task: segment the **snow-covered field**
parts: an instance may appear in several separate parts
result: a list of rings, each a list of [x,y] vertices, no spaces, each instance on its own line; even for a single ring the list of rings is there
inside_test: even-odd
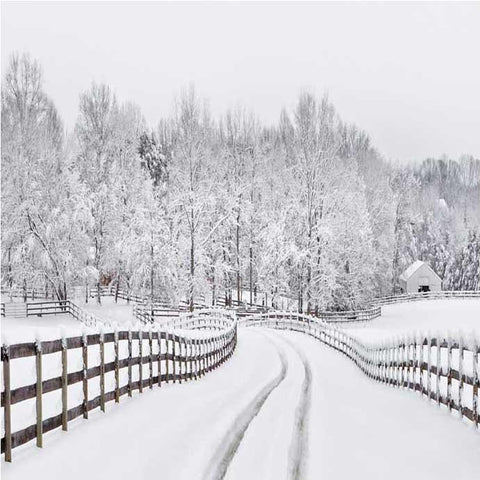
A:
[[[441,300],[428,300],[382,306],[382,316],[378,318],[360,325],[354,324],[346,324],[342,327],[362,340],[373,341],[385,339],[390,339],[395,336],[418,332],[425,334],[429,332],[433,334],[438,332],[444,335],[451,333],[453,337],[459,338],[460,333],[465,337],[474,335],[480,339],[480,299],[445,299]]]
[[[61,337],[61,331],[65,332],[70,336],[81,335],[84,326],[69,314],[60,314],[58,315],[45,315],[41,317],[35,316],[20,318],[14,318],[10,317],[2,318],[2,338],[12,344],[32,341],[39,337],[43,339],[53,339]],[[81,299],[74,299],[75,303],[81,308],[110,324],[116,324],[121,328],[128,328],[131,324],[136,322],[133,312],[133,303],[128,304],[125,300],[120,300],[116,304],[113,297],[103,297],[101,306],[97,305],[95,299],[91,299],[88,304]]]
[[[256,479],[311,478],[344,479],[399,478],[472,479],[480,470],[480,436],[445,411],[409,391],[398,390],[370,380],[348,359],[304,334],[255,328],[240,328],[236,353],[222,367],[198,381],[180,385],[166,385],[130,399],[123,397],[120,405],[108,404],[106,415],[97,410],[91,412],[89,421],[78,419],[70,423],[68,434],[58,429],[45,435],[43,449],[37,449],[33,442],[13,450],[13,464],[2,463],[2,478],[20,480],[34,477],[48,465],[48,478],[63,478],[66,468],[71,478],[149,478],[160,474],[167,479],[251,478]],[[480,336],[480,300],[472,299],[423,301],[382,307],[382,317],[361,326],[348,326],[348,331],[365,340],[374,341],[417,331],[463,332]],[[67,314],[23,319],[7,318],[2,321],[3,334],[12,342],[29,341],[39,334],[44,338],[58,338],[61,327],[70,334],[81,333],[82,325]],[[108,296],[100,307],[93,302],[80,305],[101,318],[126,326],[133,321],[132,306],[122,301],[117,304]],[[135,462],[124,461],[134,457]]]
[[[98,305],[95,298],[90,299],[88,303],[84,303],[84,299],[75,299],[75,303],[81,308],[101,319],[105,320],[109,323],[115,323],[119,325],[127,325],[135,321],[133,310],[133,303],[129,303],[125,300],[120,299],[116,303],[114,297],[106,296],[101,298],[102,304]]]
[[[33,316],[22,318],[12,318],[10,317],[2,318],[2,341],[9,344],[29,342],[33,341],[39,337],[42,339],[53,339],[60,338],[62,331],[67,331],[70,336],[81,335],[84,326],[68,314],[63,314],[59,315],[46,315],[41,317]]]
[[[1,465],[4,480],[39,478],[39,472],[48,471],[48,478],[63,479],[67,470],[69,479],[102,478],[130,479],[135,478],[196,479],[217,478],[223,474],[232,479],[270,479],[293,478],[296,471],[304,478],[349,479],[402,479],[406,478],[475,479],[480,469],[480,436],[450,415],[410,392],[391,388],[368,379],[349,360],[304,334],[257,329],[240,329],[237,350],[232,358],[220,368],[198,381],[180,385],[167,385],[121,401],[120,405],[108,405],[106,414],[94,411],[89,420],[79,419],[70,423],[68,433],[57,430],[45,436],[43,449],[38,449],[31,443],[14,450],[14,463]]]

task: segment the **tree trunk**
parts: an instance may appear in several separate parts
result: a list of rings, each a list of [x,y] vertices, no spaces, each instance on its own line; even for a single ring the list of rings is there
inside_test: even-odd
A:
[[[117,278],[115,293],[115,303],[118,303],[118,299],[120,283],[120,272],[119,275]]]
[[[215,268],[213,265],[212,272],[212,306],[215,306],[216,300],[216,281],[215,272]]]
[[[250,246],[249,251],[249,265],[250,263],[249,280],[250,300],[250,306],[252,306],[253,302],[253,250],[252,246]]]
[[[236,267],[237,293],[237,301],[240,306],[241,300],[241,286],[240,263],[240,207],[237,212],[237,216],[236,237],[236,245],[237,263]]]
[[[150,268],[150,294],[151,302],[153,305],[154,301],[154,250],[153,239],[152,237],[150,252],[150,263],[151,261]]]
[[[8,250],[8,285],[10,289],[12,288],[13,284],[12,265],[11,264],[11,246]]]
[[[101,305],[101,290],[100,275],[97,281],[97,304],[100,305]]]
[[[195,260],[194,256],[195,252],[195,248],[194,235],[192,231],[191,238],[190,263],[190,272],[189,301],[189,305],[191,313],[194,309],[194,288]]]

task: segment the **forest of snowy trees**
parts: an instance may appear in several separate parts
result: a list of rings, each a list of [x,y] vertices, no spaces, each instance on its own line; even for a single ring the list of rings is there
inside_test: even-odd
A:
[[[123,289],[176,303],[182,298],[192,302],[203,293],[229,302],[240,299],[243,290],[249,291],[252,303],[257,293],[266,292],[274,301],[281,296],[297,300],[302,311],[357,308],[376,296],[399,293],[398,277],[414,259],[426,260],[444,281],[444,289],[480,289],[480,160],[471,157],[427,159],[412,166],[389,164],[375,149],[365,131],[343,122],[327,96],[319,98],[309,93],[300,93],[293,111],[283,111],[276,126],[263,126],[253,113],[237,107],[216,118],[192,87],[180,93],[171,112],[159,112],[159,124],[153,129],[146,124],[138,105],[118,102],[109,86],[94,84],[80,95],[77,121],[74,130],[66,133],[53,101],[44,93],[41,66],[27,55],[13,55],[2,81],[2,286],[47,288],[59,299],[65,298],[72,287],[116,283]]]

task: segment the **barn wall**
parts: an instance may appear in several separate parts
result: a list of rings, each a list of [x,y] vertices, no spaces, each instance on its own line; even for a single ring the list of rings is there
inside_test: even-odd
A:
[[[407,284],[407,293],[417,293],[421,283],[423,286],[423,277],[428,277],[428,284],[430,288],[430,291],[441,291],[442,289],[441,281],[438,276],[433,273],[425,264],[416,270],[412,276],[408,279]]]

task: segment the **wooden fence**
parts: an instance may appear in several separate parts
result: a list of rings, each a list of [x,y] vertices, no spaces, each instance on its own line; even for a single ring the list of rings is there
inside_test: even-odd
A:
[[[375,299],[372,303],[376,305],[386,305],[407,302],[426,300],[447,299],[452,298],[456,299],[461,298],[480,298],[480,290],[475,291],[446,291],[426,292],[405,294],[383,297]]]
[[[51,315],[68,314],[87,326],[107,325],[105,321],[99,319],[92,314],[83,310],[70,300],[66,300],[64,301],[40,301],[15,304],[10,304],[16,307],[19,306],[22,308],[22,317]],[[6,307],[11,305],[2,303],[1,308],[2,316],[15,316],[16,315],[10,315]]]
[[[381,305],[377,305],[362,310],[352,311],[347,311],[331,312],[329,311],[319,312],[315,317],[326,322],[341,323],[363,322],[372,320],[381,316]]]
[[[180,318],[185,315],[190,315],[190,313],[187,309],[183,310],[179,310],[156,304],[152,305],[134,304],[134,315],[138,321],[144,324],[159,322],[162,324],[168,323],[172,320]],[[239,317],[245,317],[253,314],[267,312],[267,309],[260,307],[249,307],[247,308],[227,309],[231,312],[235,312],[235,315]],[[224,312],[228,310],[222,308],[214,307],[210,308],[204,306],[200,308],[197,307],[195,311],[195,315],[202,316],[215,314],[217,312]],[[174,321],[173,324],[177,325]]]
[[[400,341],[383,342],[379,344],[365,343],[350,335],[343,330],[316,318],[295,313],[277,313],[252,316],[239,320],[239,325],[250,327],[258,326],[283,330],[290,330],[306,333],[347,356],[370,378],[386,384],[418,392],[439,405],[443,405],[450,411],[458,412],[459,417],[469,419],[478,430],[480,412],[478,399],[480,383],[480,368],[479,364],[480,348],[475,338],[466,343],[462,338],[432,337],[426,336],[414,337],[408,334]]]
[[[5,460],[11,462],[12,449],[35,439],[38,447],[43,447],[43,434],[59,427],[66,431],[69,422],[82,415],[87,420],[90,411],[97,408],[105,412],[106,404],[111,401],[119,402],[122,396],[131,394],[137,389],[141,394],[144,389],[170,382],[182,382],[199,378],[220,365],[230,357],[235,349],[237,337],[237,325],[234,317],[228,315],[221,324],[219,314],[210,328],[207,324],[208,319],[191,316],[183,319],[182,328],[192,330],[179,333],[169,329],[161,331],[116,331],[88,334],[81,336],[29,343],[2,346],[3,379],[4,387],[1,397],[1,404],[4,410],[5,435],[1,441],[1,450],[5,455]],[[19,421],[14,414],[15,405],[28,401],[35,402],[36,422],[16,430],[15,423]],[[25,374],[25,361],[29,357],[35,365],[36,382],[12,388],[12,382],[18,386]],[[81,384],[81,401],[71,400],[72,389]],[[51,392],[61,393],[61,402],[52,400]],[[51,373],[54,364],[59,371],[52,376],[42,373],[45,369]],[[45,405],[50,412],[57,404],[58,410],[48,417],[45,413]],[[197,331],[201,328],[209,328],[209,331]],[[92,394],[92,390],[97,390],[98,394]],[[16,365],[19,360],[22,364]]]
[[[48,297],[53,297],[54,293],[52,289],[51,291],[46,291],[45,288],[40,287],[36,288],[27,288],[15,287],[9,288],[5,286],[1,286],[0,293],[3,298],[11,298],[9,299],[17,298],[21,298],[27,300],[44,299]]]

